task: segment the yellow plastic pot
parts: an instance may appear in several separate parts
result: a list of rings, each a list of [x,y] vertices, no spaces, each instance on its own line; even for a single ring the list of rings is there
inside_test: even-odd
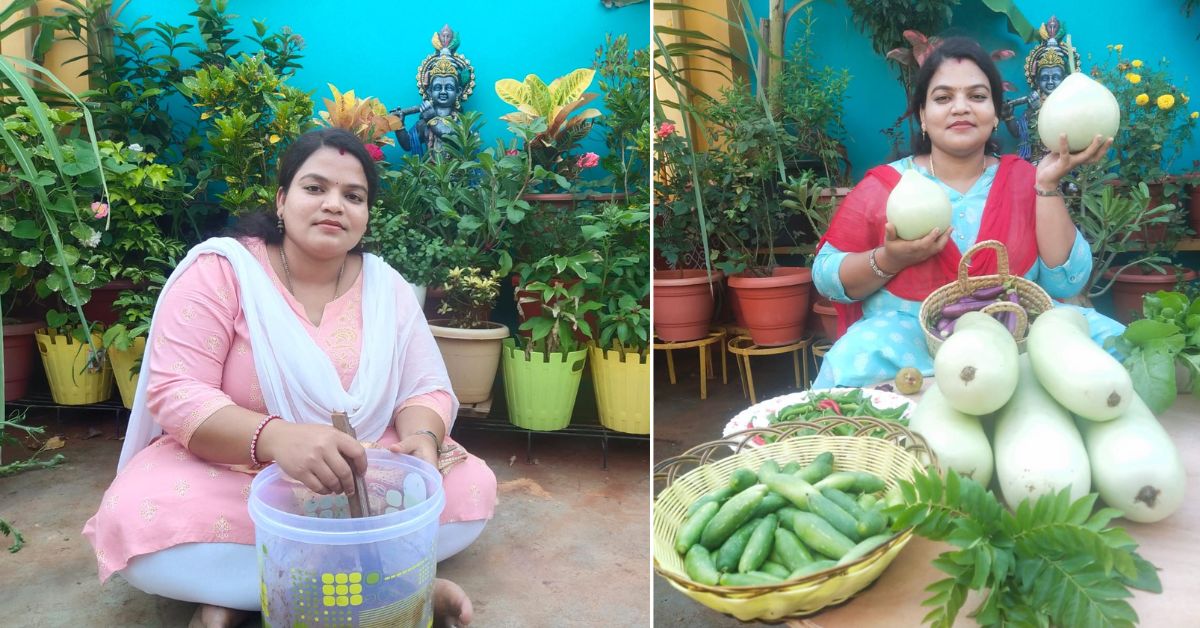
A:
[[[108,400],[112,395],[113,373],[111,365],[106,356],[101,356],[98,368],[88,369],[88,355],[92,346],[101,347],[101,336],[97,333],[92,334],[93,345],[77,342],[73,337],[61,335],[47,329],[42,329],[35,333],[35,339],[48,380],[53,401],[62,405],[86,405]]]
[[[648,356],[631,351],[626,352],[623,360],[621,353],[615,350],[603,350],[591,345],[589,349],[592,375],[600,421],[603,426],[616,431],[635,434],[649,434],[651,425],[650,412],[650,370]]]
[[[569,426],[588,350],[582,349],[565,354],[558,352],[549,354],[534,352],[527,361],[524,351],[517,348],[513,338],[504,339],[501,360],[504,378],[505,394],[511,423],[526,430],[549,431],[562,429]]]
[[[123,351],[112,348],[108,348],[108,355],[112,365],[114,378],[117,385],[124,408],[131,409],[138,384],[140,362],[145,350],[145,337],[134,338],[133,344],[127,349]],[[134,369],[135,363],[139,368]]]

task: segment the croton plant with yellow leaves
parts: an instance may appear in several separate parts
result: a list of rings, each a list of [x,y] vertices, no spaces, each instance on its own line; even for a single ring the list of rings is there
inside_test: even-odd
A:
[[[353,90],[341,92],[333,84],[327,84],[334,99],[322,98],[326,110],[319,113],[320,119],[326,126],[341,128],[349,131],[358,137],[376,161],[382,159],[383,155],[380,147],[394,144],[388,133],[403,128],[399,117],[389,114],[385,106],[375,97],[357,98]]]
[[[1121,109],[1121,124],[1113,145],[1117,160],[1119,177],[1124,185],[1135,186],[1140,182],[1154,183],[1163,181],[1171,171],[1173,163],[1190,142],[1198,115],[1194,112],[1198,103],[1191,103],[1185,78],[1172,76],[1167,58],[1155,58],[1155,52],[1129,50],[1122,44],[1110,44],[1108,60],[1091,68],[1091,74],[1113,92]]]

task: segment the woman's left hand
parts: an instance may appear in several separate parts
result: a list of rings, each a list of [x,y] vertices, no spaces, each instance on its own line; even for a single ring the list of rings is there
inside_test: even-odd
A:
[[[1038,185],[1047,190],[1055,189],[1064,176],[1079,165],[1098,161],[1110,148],[1113,140],[1110,136],[1106,141],[1101,135],[1097,135],[1088,147],[1078,153],[1070,154],[1067,137],[1065,133],[1059,136],[1059,146],[1057,152],[1050,152],[1045,155],[1037,166],[1036,180]]]
[[[399,442],[387,447],[390,452],[412,455],[436,467],[438,459],[438,451],[433,439],[424,433],[415,433],[404,438]]]

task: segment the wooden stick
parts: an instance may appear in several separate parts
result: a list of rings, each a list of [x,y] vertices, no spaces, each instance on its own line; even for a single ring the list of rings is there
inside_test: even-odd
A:
[[[371,516],[370,508],[364,480],[353,467],[351,469],[355,492],[354,496],[347,496],[352,519]],[[346,414],[340,411],[336,411],[331,414],[332,423],[335,428],[357,440],[356,432],[349,422]]]

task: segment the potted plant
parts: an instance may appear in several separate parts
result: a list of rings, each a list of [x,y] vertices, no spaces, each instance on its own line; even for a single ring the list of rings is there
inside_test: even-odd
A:
[[[597,48],[593,67],[599,75],[598,86],[608,113],[596,123],[606,129],[605,140],[609,152],[600,163],[610,175],[611,182],[606,181],[613,191],[608,193],[593,193],[590,198],[601,201],[635,204],[648,203],[648,187],[642,183],[648,179],[650,159],[650,118],[647,104],[650,100],[649,49],[637,49],[630,51],[626,34],[615,37],[607,36],[603,46]],[[642,198],[633,198],[629,195],[641,192]]]
[[[535,294],[534,298],[541,306],[537,315],[526,319],[519,329],[529,334],[528,338],[521,335],[503,340],[502,363],[506,398],[510,422],[525,429],[544,431],[563,429],[569,424],[587,355],[586,345],[575,338],[577,334],[586,339],[591,337],[592,329],[586,319],[589,312],[599,309],[600,304],[585,300],[583,282],[576,282],[569,286],[561,282],[532,281],[521,288]]]
[[[445,295],[438,311],[444,318],[429,320],[429,326],[444,359],[454,392],[461,404],[481,403],[489,400],[500,358],[502,341],[508,336],[509,330],[505,325],[487,320],[498,296],[500,274],[495,271],[485,272],[476,267],[454,267],[448,271],[444,285]]]
[[[102,341],[112,366],[113,374],[124,407],[132,409],[148,335],[157,301],[166,282],[167,269],[173,268],[178,264],[174,259],[166,260],[151,258],[152,262],[164,270],[148,275],[145,287],[122,291],[113,304],[120,310],[119,318],[103,332]]]
[[[651,426],[650,370],[649,359],[651,336],[650,330],[649,213],[647,206],[630,207],[607,203],[597,214],[580,216],[582,233],[598,254],[590,265],[585,285],[588,298],[599,305],[593,339],[587,348],[600,421],[606,428],[626,433],[649,434]]]

